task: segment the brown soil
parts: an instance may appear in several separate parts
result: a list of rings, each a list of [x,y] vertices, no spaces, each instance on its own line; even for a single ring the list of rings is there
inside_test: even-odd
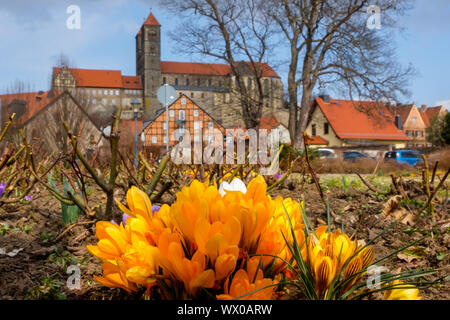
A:
[[[88,223],[96,217],[80,217],[78,222],[86,224],[75,226],[57,241],[53,241],[67,228],[61,221],[61,213],[60,204],[45,191],[36,190],[33,195],[34,199],[30,204],[3,205],[0,209],[0,223],[9,225],[10,229],[0,236],[0,252],[10,253],[15,249],[23,249],[12,257],[0,253],[0,300],[9,299],[58,299],[62,293],[68,299],[134,299],[139,296],[132,296],[118,289],[110,289],[97,284],[93,279],[94,274],[101,274],[100,260],[89,254],[86,249],[86,244],[96,244],[95,223]],[[382,218],[381,209],[386,199],[380,199],[370,192],[357,192],[351,189],[345,194],[340,189],[330,189],[325,192],[337,217],[333,221],[333,228],[339,228],[343,222],[346,233],[350,235],[356,234],[357,238],[368,241],[388,226],[392,222]],[[429,280],[448,275],[450,256],[441,259],[449,251],[450,237],[448,225],[442,224],[434,226],[433,238],[428,237],[415,246],[420,253],[420,257],[407,262],[394,255],[383,264],[390,270],[414,268],[429,268],[438,269],[437,274],[426,278]],[[420,231],[430,231],[432,222],[430,216],[420,217],[416,216],[411,227],[400,223],[391,229],[375,242],[376,259],[422,237],[419,232],[405,233],[406,229],[416,228]],[[325,207],[320,199],[315,186],[311,184],[306,186],[305,190],[290,190],[286,188],[273,191],[271,195],[279,195],[305,201],[307,214],[312,223],[316,226],[327,220]],[[70,264],[80,264],[81,276],[81,290],[68,290],[66,284],[67,278],[66,269]],[[420,291],[424,299],[450,299],[450,292],[448,284],[439,284]],[[449,219],[449,207],[436,209],[437,222]],[[98,202],[104,202],[104,197],[98,196]]]

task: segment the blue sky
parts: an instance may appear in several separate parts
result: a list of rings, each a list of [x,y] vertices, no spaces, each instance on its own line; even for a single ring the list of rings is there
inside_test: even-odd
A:
[[[19,79],[29,84],[32,90],[47,90],[50,83],[51,69],[60,53],[68,55],[76,67],[83,68],[110,69],[122,70],[122,74],[135,75],[135,46],[134,37],[152,7],[155,15],[162,25],[162,59],[173,61],[205,61],[204,58],[186,56],[177,52],[177,44],[170,41],[167,33],[177,27],[176,15],[168,14],[157,7],[156,1],[134,0],[17,0],[13,1],[1,1],[0,8],[0,81],[0,92],[4,92],[13,81]],[[445,103],[450,110],[450,18],[450,0],[416,0],[416,6],[406,17],[402,17],[398,23],[405,28],[404,32],[396,37],[398,46],[398,60],[405,64],[412,63],[419,73],[418,77],[413,79],[410,88],[413,94],[410,100],[418,105],[433,105]],[[69,30],[66,26],[66,21],[69,16],[66,12],[67,7],[72,4],[80,5],[81,11],[81,30]],[[285,70],[276,69],[283,79],[287,78]]]

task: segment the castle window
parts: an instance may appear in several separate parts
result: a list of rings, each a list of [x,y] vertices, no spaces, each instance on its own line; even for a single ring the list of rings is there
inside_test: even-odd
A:
[[[112,105],[115,105],[115,99],[112,99],[111,102]]]
[[[104,95],[108,95],[108,90],[104,90]]]
[[[187,78],[186,81],[186,86],[189,86],[190,82],[189,80],[191,79]]]
[[[167,130],[167,122],[164,122],[163,125],[163,129],[166,130]]]
[[[191,98],[194,98],[194,92],[191,92]]]
[[[116,97],[117,96],[119,96],[119,90],[115,90]]]
[[[312,131],[311,135],[313,136],[316,136],[316,125],[314,124],[312,124],[311,133]]]
[[[156,48],[152,46],[149,51],[150,55],[156,55]]]
[[[157,136],[152,136],[152,144],[156,144],[157,142]]]
[[[164,136],[163,139],[163,143],[166,144],[167,144],[167,136]]]
[[[210,79],[208,79],[208,86],[211,87],[212,85],[212,80]]]
[[[194,130],[198,130],[200,127],[200,121],[194,121]]]
[[[102,99],[102,104],[105,105],[107,104],[107,99],[105,98]]]
[[[169,110],[169,115],[170,117],[174,117],[174,110]]]
[[[88,95],[90,95],[90,89],[86,89],[87,96]]]
[[[201,79],[197,79],[197,86],[200,87],[201,83]]]
[[[113,96],[114,95],[114,91],[112,90],[110,90],[110,95]]]
[[[157,35],[157,34],[156,30],[150,30],[148,33],[149,37],[156,37]]]
[[[181,109],[180,111],[179,109],[179,120],[185,120],[185,110]]]
[[[178,78],[175,78],[175,86],[178,86]]]
[[[96,95],[96,90],[94,88],[92,91],[93,96],[94,95]]]
[[[209,122],[208,123],[208,128],[209,130],[213,130],[214,126],[213,122],[211,121]]]
[[[182,98],[181,101],[181,105],[185,106],[186,104],[186,98]]]
[[[96,98],[92,99],[92,104],[95,105],[96,105],[96,99],[94,99]]]
[[[196,117],[198,117],[198,110],[194,110],[193,112],[193,116]]]
[[[205,94],[203,92],[201,95],[201,98],[204,98],[205,96]]]
[[[164,84],[168,83],[166,81],[166,77],[163,77],[163,84]]]

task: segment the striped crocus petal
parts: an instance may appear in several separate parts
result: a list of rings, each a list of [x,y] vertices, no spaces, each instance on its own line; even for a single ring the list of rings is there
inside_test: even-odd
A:
[[[32,196],[28,195],[27,195],[23,198],[27,201],[32,201]]]

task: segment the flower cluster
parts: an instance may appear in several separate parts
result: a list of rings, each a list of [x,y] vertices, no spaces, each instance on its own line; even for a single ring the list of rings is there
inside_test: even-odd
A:
[[[205,290],[219,299],[229,299],[241,297],[245,299],[272,299],[279,275],[286,266],[280,258],[290,260],[291,256],[284,237],[289,241],[292,236],[289,218],[298,239],[304,239],[302,219],[303,206],[291,199],[272,198],[266,194],[267,187],[264,179],[259,175],[246,186],[242,181],[236,179],[230,184],[223,183],[220,188],[194,180],[190,186],[185,186],[177,195],[176,201],[170,206],[154,207],[151,203],[147,195],[136,187],[132,187],[127,193],[128,208],[118,202],[119,207],[125,214],[125,219],[119,225],[113,222],[98,222],[96,232],[99,240],[96,246],[88,246],[88,250],[103,261],[103,277],[95,277],[96,280],[106,286],[122,288],[130,292],[137,291],[139,287],[151,288],[156,285],[162,298],[192,298],[200,296]]]
[[[310,269],[315,281],[315,290],[319,299],[324,298],[332,285],[337,286],[339,281],[340,287],[340,291],[344,292],[355,285],[362,275],[362,271],[372,263],[374,258],[374,251],[372,246],[361,247],[356,239],[352,240],[344,233],[337,229],[332,233],[327,231],[328,226],[321,226],[308,236],[307,245],[302,254]]]

